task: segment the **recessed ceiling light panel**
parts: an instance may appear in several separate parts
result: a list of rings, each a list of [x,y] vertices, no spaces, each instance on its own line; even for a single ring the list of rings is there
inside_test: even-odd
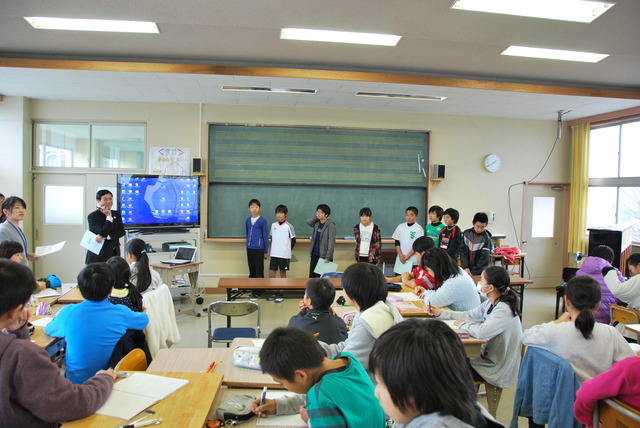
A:
[[[533,58],[559,60],[581,62],[596,63],[609,56],[609,54],[605,54],[585,52],[571,51],[540,48],[519,46],[511,46],[501,53],[501,55],[514,56]]]
[[[590,23],[616,4],[611,2],[583,0],[456,0],[450,9],[474,11],[530,17],[577,22]]]
[[[92,19],[59,18],[53,17],[25,17],[25,20],[36,29],[62,30],[81,31],[114,32],[141,33],[159,33],[158,25],[154,22]]]
[[[402,37],[397,35],[370,33],[347,32],[343,31],[321,30],[294,28],[283,28],[281,31],[281,39],[294,40],[315,41],[341,43],[360,44],[382,46],[396,46]]]
[[[313,94],[317,93],[317,89],[306,89],[284,88],[262,87],[236,86],[222,86],[222,90],[229,91],[243,91],[252,92],[275,93],[303,94]]]
[[[423,100],[424,101],[442,101],[446,99],[446,97],[431,96],[423,95],[402,94],[388,93],[384,93],[368,92],[360,91],[355,93],[356,96],[371,97],[385,98],[400,99]]]

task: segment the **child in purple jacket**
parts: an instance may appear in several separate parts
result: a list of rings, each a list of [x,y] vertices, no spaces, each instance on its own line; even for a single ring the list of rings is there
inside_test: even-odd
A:
[[[594,313],[596,322],[610,324],[610,305],[617,302],[615,297],[609,289],[604,281],[602,273],[602,269],[607,266],[611,266],[614,256],[613,250],[609,247],[605,245],[600,245],[591,250],[589,256],[582,263],[580,269],[576,272],[576,276],[587,275],[595,279],[600,285],[602,292],[602,299],[599,308]],[[618,269],[615,269],[620,281],[625,281]]]

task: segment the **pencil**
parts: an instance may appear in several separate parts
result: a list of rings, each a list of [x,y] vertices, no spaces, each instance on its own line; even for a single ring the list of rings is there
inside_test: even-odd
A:
[[[316,333],[312,336],[317,337],[321,334],[318,332]]]
[[[216,364],[216,363],[217,362],[213,361],[206,370],[205,373],[207,373],[211,372],[214,368]]]

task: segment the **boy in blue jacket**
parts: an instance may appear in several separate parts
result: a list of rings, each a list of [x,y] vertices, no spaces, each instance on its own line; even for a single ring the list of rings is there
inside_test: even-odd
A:
[[[249,269],[249,278],[264,278],[264,262],[268,257],[268,248],[269,226],[266,220],[260,214],[261,204],[259,200],[255,199],[251,199],[248,205],[251,215],[247,218],[245,223],[246,227],[246,238],[247,258]]]

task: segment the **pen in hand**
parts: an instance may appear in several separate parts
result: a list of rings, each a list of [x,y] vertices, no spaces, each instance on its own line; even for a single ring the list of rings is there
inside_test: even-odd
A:
[[[260,402],[259,406],[263,406],[265,403],[267,391],[267,387],[265,386],[262,391],[261,396]],[[258,415],[259,418],[261,416],[261,412],[259,412]]]

